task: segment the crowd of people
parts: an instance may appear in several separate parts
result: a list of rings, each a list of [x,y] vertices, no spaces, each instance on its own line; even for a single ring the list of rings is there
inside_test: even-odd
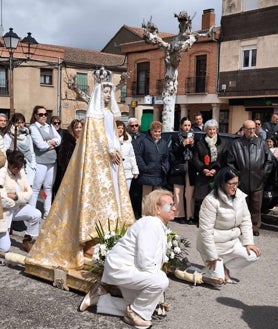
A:
[[[119,119],[120,113],[114,98],[112,83],[100,80],[93,92],[85,122],[76,119],[72,121],[67,130],[61,129],[61,120],[57,115],[48,120],[48,112],[44,106],[35,106],[28,127],[24,115],[17,113],[3,126],[1,119],[6,117],[0,114],[0,190],[1,194],[0,221],[0,252],[7,252],[11,246],[10,231],[13,222],[24,222],[26,229],[22,244],[23,249],[31,254],[31,259],[45,257],[44,263],[69,268],[80,265],[80,245],[86,242],[96,220],[108,214],[109,221],[115,221],[126,216],[130,219],[127,232],[112,249],[106,257],[102,279],[103,283],[117,285],[123,297],[121,301],[110,295],[100,286],[93,286],[80,305],[80,312],[97,303],[99,312],[123,316],[125,322],[137,328],[149,328],[152,324],[152,315],[158,303],[163,300],[163,294],[168,286],[168,278],[161,268],[166,258],[168,222],[174,220],[180,224],[198,224],[197,248],[203,260],[207,272],[229,283],[235,283],[230,275],[257,260],[262,254],[254,242],[254,236],[258,236],[261,223],[261,209],[265,181],[276,171],[276,135],[278,131],[278,114],[273,114],[271,123],[262,125],[260,120],[246,120],[242,127],[242,136],[229,142],[219,135],[218,122],[212,118],[204,123],[201,113],[195,115],[193,124],[187,116],[181,119],[178,133],[170,137],[170,143],[162,137],[162,123],[153,120],[147,133],[141,133],[138,119],[130,118],[126,124]],[[68,194],[70,179],[75,179],[76,189],[71,190],[74,197]],[[44,200],[42,213],[36,208],[40,193]],[[41,245],[46,251],[49,243],[53,251],[42,256]],[[44,230],[40,234],[40,223],[45,218]],[[200,138],[194,138],[198,131],[204,132]],[[129,214],[129,204],[137,220]],[[97,75],[106,78],[105,72],[99,71]],[[96,217],[87,217],[88,211]],[[63,252],[58,251],[63,244]],[[76,261],[71,257],[75,253]],[[37,238],[40,242],[34,245]]]
[[[171,137],[170,146],[162,136],[162,124],[158,121],[152,121],[148,133],[141,133],[139,123],[136,118],[130,118],[126,124],[119,120],[115,121],[117,129],[120,147],[120,157],[122,161],[133,210],[136,218],[140,218],[142,211],[142,199],[154,189],[163,188],[172,190],[176,208],[175,221],[182,224],[198,224],[200,207],[205,197],[213,188],[215,177],[218,171],[226,165],[238,171],[240,175],[240,189],[247,194],[247,202],[252,219],[254,235],[259,235],[259,230],[261,223],[261,211],[264,185],[269,177],[278,177],[276,161],[278,152],[276,135],[278,131],[278,114],[274,113],[269,123],[262,124],[260,120],[246,120],[242,126],[241,138],[237,138],[232,141],[228,141],[221,137],[218,131],[218,122],[213,119],[203,123],[202,115],[199,113],[194,116],[193,124],[187,117],[181,119],[179,132]],[[8,122],[4,114],[0,114],[1,133],[0,137],[3,141],[2,151],[15,150],[22,152],[24,156],[24,173],[33,192],[28,203],[31,207],[36,208],[39,195],[43,195],[44,203],[42,218],[46,219],[55,196],[58,190],[77,142],[82,132],[84,122],[77,119],[73,120],[67,129],[61,129],[61,119],[57,116],[51,117],[48,124],[48,113],[43,106],[35,106],[32,115],[29,126],[26,125],[26,120],[23,114],[16,112]],[[195,139],[193,134],[199,131],[204,132],[201,138]],[[8,171],[7,166],[3,167],[2,172]]]

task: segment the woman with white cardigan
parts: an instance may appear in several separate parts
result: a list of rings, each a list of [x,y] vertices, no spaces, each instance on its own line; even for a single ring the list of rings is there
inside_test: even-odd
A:
[[[126,132],[126,128],[124,123],[121,121],[117,120],[116,122],[118,134],[121,146],[121,152],[123,164],[124,171],[125,173],[128,190],[130,189],[131,182],[133,178],[137,179],[139,172],[133,147],[132,142],[131,136]]]
[[[236,272],[257,260],[261,253],[259,249],[254,243],[251,218],[246,201],[246,195],[241,190],[237,188],[239,184],[239,175],[235,170],[228,167],[224,167],[217,174],[214,181],[214,189],[206,196],[201,205],[199,217],[199,227],[197,239],[197,248],[207,268],[207,273],[212,276],[221,278],[227,283],[236,283],[236,281],[231,279],[230,272]]]

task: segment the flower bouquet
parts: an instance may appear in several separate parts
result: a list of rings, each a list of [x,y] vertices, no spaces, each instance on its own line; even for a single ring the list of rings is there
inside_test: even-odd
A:
[[[101,275],[103,271],[104,262],[107,254],[122,236],[126,233],[127,227],[124,222],[120,228],[119,225],[119,221],[117,218],[115,229],[111,231],[110,221],[109,218],[107,222],[108,224],[108,232],[105,232],[102,225],[99,220],[95,226],[98,237],[99,242],[94,247],[92,258],[93,263],[91,266],[90,270],[95,273]],[[95,239],[91,236],[92,240]]]
[[[190,262],[188,261],[187,257],[184,257],[188,254],[187,250],[190,246],[190,242],[186,239],[180,236],[176,233],[168,229],[167,234],[167,252],[166,250],[167,261],[163,266],[163,270],[167,273],[172,273],[174,272],[176,268],[182,269],[186,269],[190,266]]]

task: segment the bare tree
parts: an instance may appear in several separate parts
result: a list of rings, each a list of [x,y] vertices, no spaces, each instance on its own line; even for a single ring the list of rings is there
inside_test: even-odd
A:
[[[68,79],[68,80],[65,81],[69,89],[74,91],[80,99],[81,99],[88,104],[90,100],[90,95],[87,94],[81,90],[78,86],[76,82],[76,74],[75,76],[71,75]],[[127,80],[130,76],[128,72],[123,72],[120,77],[120,80],[116,86],[116,90],[118,90],[122,88],[127,82]]]
[[[164,60],[166,68],[165,73],[164,87],[162,95],[164,106],[162,114],[163,127],[163,131],[174,131],[174,114],[176,97],[178,82],[178,69],[181,59],[181,53],[189,50],[199,37],[205,37],[212,36],[216,28],[213,26],[205,33],[191,32],[192,24],[192,20],[186,11],[182,11],[178,14],[173,15],[179,20],[179,34],[169,43],[165,42],[162,38],[158,36],[158,28],[151,22],[151,18],[146,25],[143,21],[142,27],[144,30],[144,39],[146,43],[157,45],[164,50],[165,54]]]

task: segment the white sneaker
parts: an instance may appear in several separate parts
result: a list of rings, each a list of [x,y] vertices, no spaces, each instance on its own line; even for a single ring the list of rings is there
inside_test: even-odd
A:
[[[152,324],[152,322],[147,320],[142,319],[141,316],[140,316],[129,307],[131,306],[127,306],[126,313],[123,319],[124,322],[136,328],[141,329],[146,329],[151,328]]]

